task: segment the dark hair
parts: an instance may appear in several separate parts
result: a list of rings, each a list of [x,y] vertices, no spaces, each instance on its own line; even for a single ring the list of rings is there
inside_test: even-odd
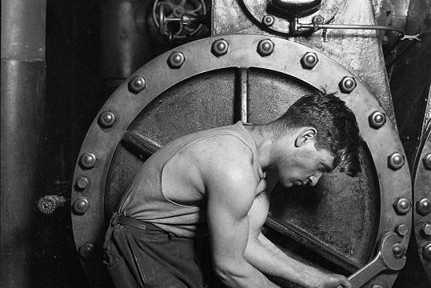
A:
[[[282,133],[288,128],[296,128],[309,126],[313,127],[317,130],[316,143],[316,149],[326,148],[335,157],[334,162],[334,166],[339,168],[341,172],[344,172],[351,176],[355,176],[360,170],[359,153],[359,148],[361,141],[357,124],[356,119],[353,113],[345,104],[345,102],[332,94],[313,93],[313,94],[304,96],[299,99],[287,110],[285,114],[270,124],[275,130],[276,135]]]

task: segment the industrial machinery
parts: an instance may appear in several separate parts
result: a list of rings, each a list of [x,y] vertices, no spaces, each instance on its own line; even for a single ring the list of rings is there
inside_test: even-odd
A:
[[[431,169],[430,85],[431,75],[423,84],[427,89],[428,106],[419,104],[421,116],[420,139],[408,147],[399,126],[405,120],[397,116],[397,111],[406,107],[394,106],[391,77],[401,77],[396,65],[397,58],[417,43],[431,47],[425,24],[420,30],[410,31],[406,27],[408,12],[426,8],[431,16],[431,3],[424,1],[419,8],[406,0],[377,1],[365,0],[126,0],[122,1],[106,0],[101,3],[100,30],[101,94],[110,96],[98,101],[97,110],[90,115],[95,119],[85,127],[86,134],[72,158],[76,160],[73,173],[66,185],[68,193],[56,195],[40,195],[37,205],[41,212],[55,215],[58,210],[71,208],[71,229],[77,254],[89,287],[110,287],[111,283],[102,262],[102,248],[104,233],[119,200],[132,182],[139,168],[150,155],[175,138],[204,129],[233,124],[237,121],[263,123],[276,119],[299,97],[314,91],[337,94],[355,114],[363,141],[360,151],[362,172],[355,179],[337,172],[328,173],[315,187],[292,188],[286,193],[274,193],[265,232],[281,249],[293,257],[324,270],[347,275],[355,288],[364,287],[376,288],[405,287],[406,280],[397,286],[396,279],[406,269],[423,269],[425,275],[416,288],[426,288],[431,278]],[[422,67],[431,74],[431,64],[429,58]],[[292,283],[280,283],[284,287],[298,287]],[[418,261],[406,265],[406,261],[413,258]],[[287,189],[277,185],[276,190]],[[421,21],[429,16],[420,16]]]

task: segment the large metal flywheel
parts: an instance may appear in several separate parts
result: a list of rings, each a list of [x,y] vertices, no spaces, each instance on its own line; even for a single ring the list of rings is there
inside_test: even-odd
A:
[[[74,184],[72,192],[72,218],[74,237],[85,270],[94,287],[100,287],[104,281],[101,253],[104,234],[111,214],[142,164],[159,147],[180,136],[201,130],[231,124],[239,120],[254,123],[264,123],[279,117],[298,98],[313,91],[335,92],[355,113],[364,142],[361,149],[362,171],[357,179],[335,172],[328,174],[316,187],[291,189],[285,193],[274,193],[265,232],[283,250],[307,263],[338,273],[349,275],[363,269],[353,280],[358,285],[391,287],[405,260],[405,253],[411,232],[411,180],[403,149],[396,130],[378,101],[353,74],[330,58],[308,47],[280,38],[261,35],[224,35],[200,40],[180,46],[157,57],[138,70],[118,88],[102,108],[91,126],[82,146],[74,175]],[[385,263],[384,272],[379,270],[374,262],[379,257]]]

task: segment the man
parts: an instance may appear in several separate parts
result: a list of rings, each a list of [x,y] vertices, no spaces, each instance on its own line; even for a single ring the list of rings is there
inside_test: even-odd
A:
[[[277,181],[285,187],[296,185],[315,185],[323,174],[337,168],[353,175],[359,168],[358,149],[360,139],[355,117],[340,99],[331,94],[323,95],[317,93],[301,98],[291,106],[283,116],[269,124],[255,125],[240,123],[199,132],[176,139],[154,154],[144,163],[129,190],[124,196],[107,232],[105,244],[105,263],[117,288],[128,287],[209,287],[220,287],[217,280],[229,287],[278,287],[264,275],[271,275],[291,281],[305,287],[351,287],[348,281],[343,275],[327,274],[287,256],[260,232],[268,213],[270,193]],[[203,261],[202,250],[197,248],[209,238],[210,261]],[[214,272],[218,279],[207,278]]]

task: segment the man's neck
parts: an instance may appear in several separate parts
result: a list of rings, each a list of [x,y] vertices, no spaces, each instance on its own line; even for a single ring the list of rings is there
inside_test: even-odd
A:
[[[273,136],[269,129],[264,125],[244,124],[244,126],[249,132],[252,137],[253,138],[257,148],[258,156],[260,164],[263,170],[269,169],[271,165],[271,154],[274,144],[273,140]]]

